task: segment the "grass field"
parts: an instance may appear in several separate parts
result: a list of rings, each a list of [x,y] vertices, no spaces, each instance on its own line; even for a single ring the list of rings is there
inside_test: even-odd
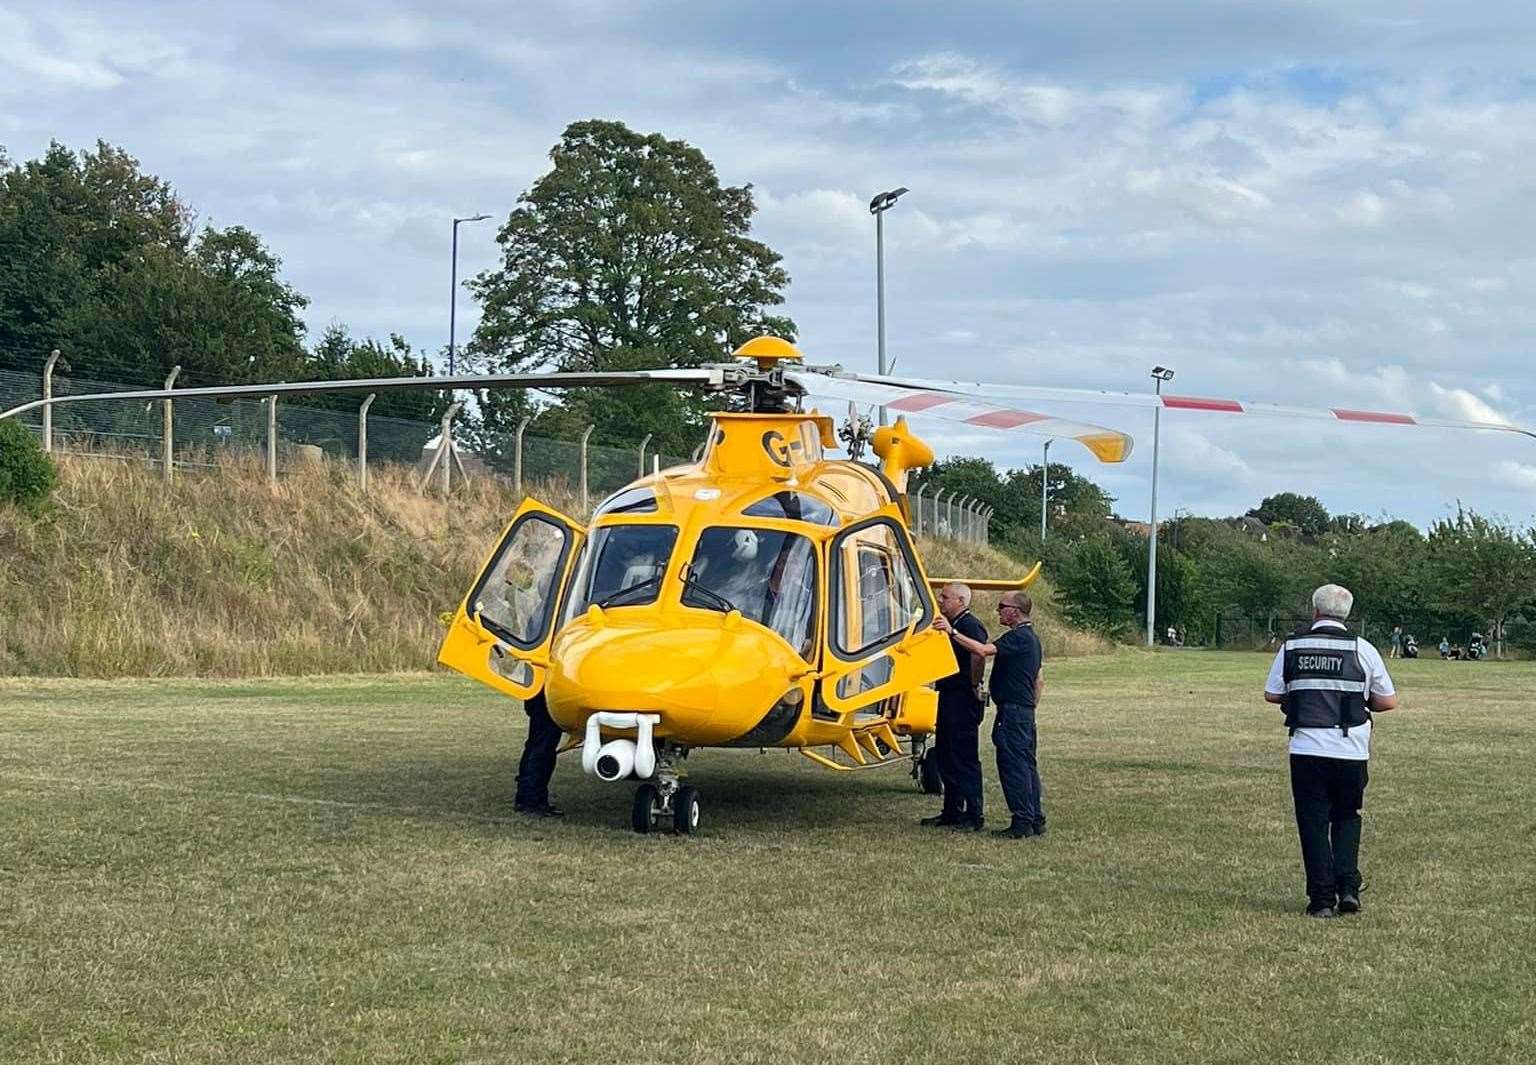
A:
[[[635,836],[626,828],[630,788],[590,783],[565,759],[555,781],[566,819],[534,823],[512,816],[509,801],[523,718],[514,706],[455,677],[330,678],[310,681],[0,682],[0,1062],[659,1062],[1529,1062],[1536,1059],[1536,722],[1528,698],[1536,665],[1410,663],[1397,669],[1404,707],[1381,720],[1367,801],[1364,914],[1328,922],[1306,920],[1278,717],[1257,699],[1268,660],[1262,656],[1125,652],[1053,664],[1040,726],[1050,836],[1016,843],[916,827],[934,807],[900,772],[833,775],[785,752],[701,752],[690,768],[705,797],[705,834],[692,840]],[[990,764],[988,802],[1002,808]]]

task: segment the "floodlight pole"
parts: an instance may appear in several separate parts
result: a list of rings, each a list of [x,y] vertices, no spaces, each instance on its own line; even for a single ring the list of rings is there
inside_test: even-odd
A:
[[[1154,431],[1149,528],[1146,627],[1146,645],[1149,649],[1155,646],[1155,627],[1157,535],[1157,494],[1160,436],[1161,388],[1164,382],[1173,379],[1174,371],[1158,365],[1151,372],[1159,402],[1154,409]]]
[[[1040,530],[1040,537],[1042,544],[1046,541],[1047,531],[1049,469],[1048,453],[1054,438],[1044,441],[1042,456],[1042,490],[1041,494],[1042,506]]]
[[[877,363],[879,375],[884,376],[888,371],[886,355],[885,330],[885,309],[883,255],[883,213],[894,206],[897,200],[909,190],[903,187],[876,194],[870,202],[869,209],[876,219],[877,252]],[[878,412],[878,424],[883,426],[887,425],[887,410],[882,405]]]
[[[483,213],[463,218],[453,217],[452,222],[451,285],[450,314],[450,337],[448,367],[448,376],[453,376],[455,372],[457,271],[458,227],[465,222],[475,222],[487,219],[489,215]]]

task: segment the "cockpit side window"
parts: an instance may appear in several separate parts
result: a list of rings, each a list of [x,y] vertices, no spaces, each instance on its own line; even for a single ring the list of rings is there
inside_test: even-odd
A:
[[[587,548],[583,553],[567,612],[568,619],[594,603],[602,607],[637,606],[655,602],[660,592],[661,580],[670,559],[678,534],[677,526],[651,524],[608,525],[593,531]]]
[[[911,626],[924,624],[931,612],[902,533],[886,518],[839,537],[832,547],[832,645],[839,655],[853,657],[872,652],[896,639]]]
[[[686,586],[681,600],[684,606],[721,611],[738,610],[742,616],[777,632],[806,660],[811,660],[815,650],[818,575],[816,547],[808,537],[778,530],[744,527],[715,527],[704,530],[685,574]]]
[[[744,516],[802,521],[811,524],[830,527],[838,524],[836,512],[828,503],[814,496],[803,492],[781,491],[756,502],[743,511]]]

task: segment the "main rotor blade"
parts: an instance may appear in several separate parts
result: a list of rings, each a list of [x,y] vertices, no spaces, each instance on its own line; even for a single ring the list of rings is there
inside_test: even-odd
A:
[[[835,376],[812,372],[791,372],[785,376],[809,393],[827,398],[881,406],[905,414],[931,416],[975,427],[1020,432],[1044,437],[1074,439],[1086,446],[1103,463],[1123,462],[1130,454],[1133,442],[1128,434],[1094,424],[1070,420],[984,401],[959,392],[934,388],[919,388],[847,376]]]
[[[684,387],[720,388],[725,378],[720,368],[705,367],[694,369],[671,369],[578,373],[544,373],[318,381],[196,387],[63,395],[31,401],[1,412],[0,421],[48,404],[57,405],[90,401],[257,397],[338,393],[470,389],[603,387],[664,383]]]
[[[903,388],[964,396],[981,396],[1037,402],[1068,402],[1144,408],[1301,418],[1377,424],[1484,430],[1514,433],[1536,439],[1536,430],[1512,423],[1438,418],[1413,413],[1325,407],[1301,407],[1231,399],[1172,394],[1136,393],[1052,387],[945,381],[929,379],[882,377],[875,375],[850,374],[851,378],[862,382],[898,385]]]

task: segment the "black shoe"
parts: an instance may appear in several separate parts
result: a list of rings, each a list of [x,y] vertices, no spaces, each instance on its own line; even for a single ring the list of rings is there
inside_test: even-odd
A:
[[[992,831],[992,835],[996,837],[1014,839],[1021,839],[1031,837],[1037,834],[1033,826],[1026,824],[1012,824],[1007,828]]]
[[[1336,918],[1337,912],[1333,906],[1324,905],[1322,906],[1315,906],[1309,905],[1305,911],[1306,917],[1325,919]]]
[[[540,804],[519,804],[514,807],[515,812],[525,816],[544,818],[558,817],[563,816],[563,810],[547,802]]]
[[[1358,894],[1352,893],[1341,893],[1336,907],[1338,914],[1355,914],[1360,912],[1361,906]]]
[[[1033,835],[1038,836],[1042,836],[1046,834],[1047,830],[1046,826],[1044,822],[1034,824],[1033,829]]]
[[[946,813],[941,813],[940,815],[924,818],[920,820],[919,824],[924,827],[948,827],[956,825],[960,819],[957,815]]]
[[[984,817],[977,817],[965,816],[952,823],[951,828],[956,831],[965,832],[979,832],[983,830],[985,825]]]

